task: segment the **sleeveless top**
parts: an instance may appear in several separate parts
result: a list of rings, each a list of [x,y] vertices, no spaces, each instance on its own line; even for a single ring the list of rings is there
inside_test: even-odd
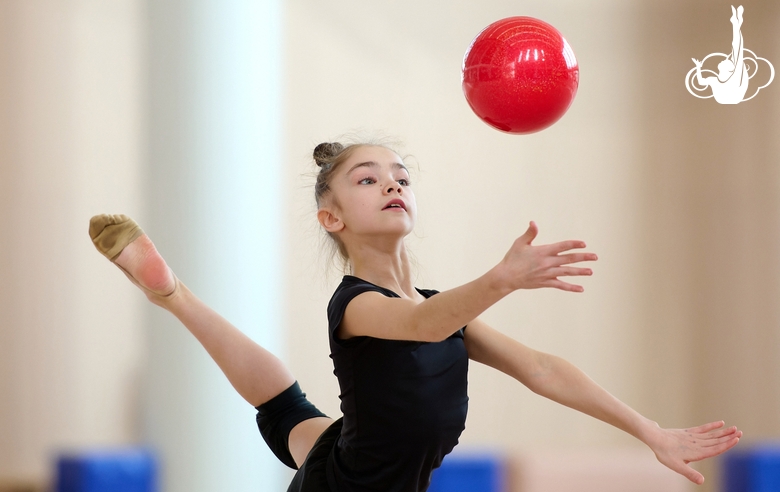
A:
[[[337,337],[336,332],[348,304],[355,296],[368,291],[376,291],[388,297],[399,297],[396,293],[348,274],[335,291],[328,305],[329,337],[334,370],[339,382],[343,427],[329,460],[327,468],[328,482],[339,491],[423,492],[428,488],[432,471],[455,446],[465,426],[468,400],[467,391],[468,356],[464,342],[464,327],[442,342],[399,341],[362,336],[344,340]],[[427,298],[439,292],[434,290],[416,289]]]

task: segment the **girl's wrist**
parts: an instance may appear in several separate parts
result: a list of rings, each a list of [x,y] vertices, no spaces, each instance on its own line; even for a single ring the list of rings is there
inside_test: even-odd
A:
[[[506,280],[505,276],[501,270],[500,265],[497,265],[490,270],[483,276],[489,289],[497,293],[502,298],[511,293],[513,289],[509,287],[508,283]]]
[[[657,441],[662,429],[655,421],[642,417],[642,422],[637,432],[637,438],[647,445],[652,448]]]

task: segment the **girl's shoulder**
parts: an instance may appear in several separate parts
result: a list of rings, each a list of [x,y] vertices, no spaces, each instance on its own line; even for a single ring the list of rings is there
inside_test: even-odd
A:
[[[350,295],[350,299],[362,292],[371,291],[376,291],[381,293],[388,297],[400,297],[397,293],[393,291],[352,275],[345,275],[331,298],[331,304],[335,298],[344,297],[345,294]],[[415,288],[418,292],[427,298],[440,292],[434,289],[427,289]]]
[[[341,282],[337,288],[334,294],[339,292],[339,290],[364,288],[368,290],[376,290],[385,292],[389,294],[389,296],[398,296],[392,291],[363,279],[352,275],[344,275]]]
[[[329,326],[329,330],[332,336],[342,320],[348,304],[356,297],[363,293],[372,291],[377,292],[387,297],[400,298],[400,296],[393,291],[377,285],[363,279],[350,275],[345,275],[332,296],[327,307],[327,311]],[[417,288],[417,291],[427,299],[440,291],[429,289],[421,289]]]
[[[333,294],[328,305],[328,316],[332,323],[335,317],[338,323],[346,308],[347,304],[355,297],[365,292],[372,291],[378,292],[388,297],[399,297],[395,292],[354,276],[350,275],[345,275]]]

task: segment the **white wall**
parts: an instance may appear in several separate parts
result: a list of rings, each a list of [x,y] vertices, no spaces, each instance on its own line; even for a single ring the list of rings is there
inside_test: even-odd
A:
[[[141,2],[127,0],[107,3],[96,1],[48,1],[0,2],[0,231],[0,424],[0,479],[37,479],[48,476],[55,450],[132,442],[138,438],[138,386],[143,357],[141,297],[93,248],[87,233],[89,216],[107,210],[123,210],[142,218],[146,211],[141,200],[142,165],[144,146],[143,27]]]

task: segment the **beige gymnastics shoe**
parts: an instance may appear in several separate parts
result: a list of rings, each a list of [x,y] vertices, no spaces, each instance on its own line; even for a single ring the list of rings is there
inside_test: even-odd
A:
[[[171,272],[174,282],[174,288],[168,293],[155,292],[144,286],[126,270],[115,261],[127,246],[140,237],[144,236],[144,232],[134,220],[122,214],[102,214],[90,218],[89,234],[96,249],[118,267],[134,284],[140,288],[149,296],[161,299],[171,296],[179,287],[179,279]],[[158,265],[170,270],[160,256]],[[150,248],[154,249],[153,243],[146,238]]]

